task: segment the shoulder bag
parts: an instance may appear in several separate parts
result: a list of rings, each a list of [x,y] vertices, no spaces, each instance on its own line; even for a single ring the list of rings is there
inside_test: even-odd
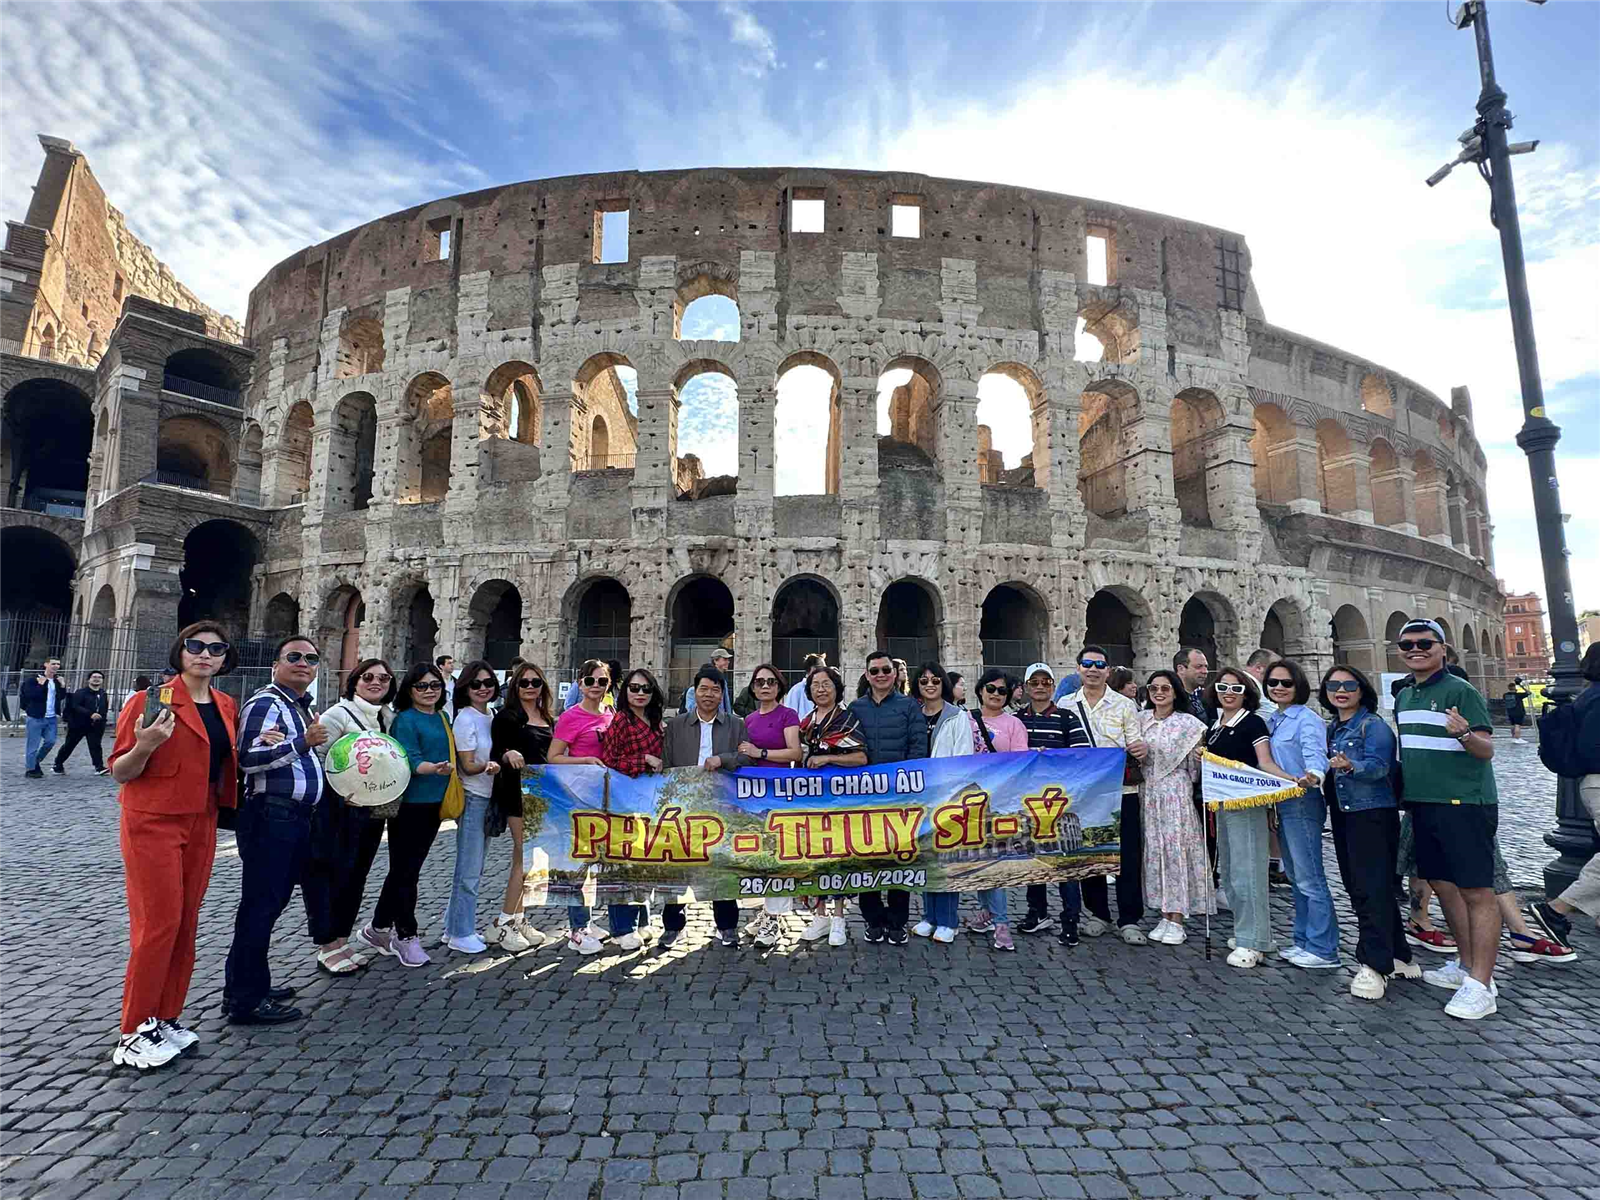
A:
[[[449,751],[449,761],[453,768],[448,780],[441,806],[440,815],[441,820],[452,820],[460,818],[465,810],[465,791],[461,778],[453,732],[449,721],[439,714],[447,736]]]

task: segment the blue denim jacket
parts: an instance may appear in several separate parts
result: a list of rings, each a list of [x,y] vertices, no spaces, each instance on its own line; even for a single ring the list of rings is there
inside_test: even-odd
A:
[[[1342,752],[1354,766],[1351,772],[1334,770],[1332,774],[1337,802],[1341,811],[1354,812],[1397,807],[1397,802],[1391,786],[1391,772],[1395,762],[1395,737],[1386,720],[1369,709],[1363,709],[1358,715],[1341,724],[1335,719],[1327,723],[1327,741],[1329,755]]]
[[[1271,737],[1270,747],[1274,763],[1293,779],[1309,773],[1323,778],[1328,771],[1325,733],[1322,720],[1301,704],[1290,704],[1266,718]]]

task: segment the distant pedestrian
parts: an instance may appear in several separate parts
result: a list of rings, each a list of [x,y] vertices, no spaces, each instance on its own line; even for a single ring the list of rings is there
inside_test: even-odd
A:
[[[1516,677],[1503,696],[1507,719],[1511,729],[1513,741],[1522,742],[1522,728],[1528,724],[1526,706],[1529,691],[1523,686],[1523,677]]]
[[[712,667],[722,678],[724,683],[723,696],[720,711],[728,715],[734,715],[733,700],[733,678],[732,674],[733,652],[723,647],[717,647],[712,651],[705,666]],[[696,706],[695,685],[691,684],[684,692],[681,710],[684,714],[693,711]]]
[[[1189,710],[1191,714],[1208,724],[1214,719],[1214,713],[1207,708],[1209,694],[1206,687],[1210,672],[1209,660],[1204,651],[1191,647],[1183,647],[1174,655],[1173,670],[1179,677],[1189,698]],[[1257,704],[1259,706],[1259,684],[1256,684]]]
[[[40,763],[56,742],[59,718],[64,715],[65,691],[58,674],[61,663],[56,657],[45,660],[38,674],[24,674],[20,689],[20,705],[26,717],[25,773],[28,778],[43,778]]]
[[[811,672],[819,666],[826,666],[827,658],[825,653],[813,652],[805,655],[800,679],[789,688],[782,701],[783,705],[794,711],[799,719],[803,720],[812,711],[813,705],[807,693],[807,689]]]
[[[102,739],[106,729],[108,710],[108,698],[104,688],[104,673],[98,670],[91,670],[85,680],[84,686],[66,698],[67,736],[56,756],[52,769],[55,774],[65,774],[65,764],[80,741],[86,742],[96,776],[110,773],[103,763]]]

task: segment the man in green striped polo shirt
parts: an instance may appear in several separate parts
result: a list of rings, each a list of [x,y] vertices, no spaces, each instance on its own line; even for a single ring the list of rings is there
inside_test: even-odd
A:
[[[1446,641],[1441,625],[1421,618],[1406,623],[1398,636],[1399,650],[1413,680],[1396,698],[1395,711],[1405,804],[1412,814],[1418,875],[1429,883],[1438,897],[1460,957],[1423,975],[1426,982],[1455,992],[1445,1009],[1448,1015],[1475,1020],[1497,1011],[1492,977],[1502,924],[1493,889],[1498,800],[1491,762],[1493,756],[1492,725],[1484,698],[1471,684],[1446,670]]]

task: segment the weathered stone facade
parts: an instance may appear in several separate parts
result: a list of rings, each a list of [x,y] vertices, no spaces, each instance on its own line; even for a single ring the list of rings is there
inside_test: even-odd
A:
[[[1482,684],[1504,675],[1482,634],[1501,628],[1479,449],[1464,388],[1448,404],[1392,371],[1269,324],[1254,292],[1242,237],[1188,221],[1057,194],[908,175],[798,169],[621,173],[525,182],[434,202],[360,226],[281,262],[254,288],[245,335],[255,363],[235,424],[209,412],[237,469],[229,490],[196,507],[180,489],[130,484],[153,406],[172,403],[125,353],[108,354],[98,374],[96,418],[119,402],[120,476],[100,488],[77,572],[78,605],[111,588],[118,613],[156,598],[121,566],[142,545],[150,581],[178,569],[187,530],[220,516],[253,531],[248,625],[262,633],[297,621],[348,663],[358,651],[403,660],[433,649],[508,657],[513,647],[555,673],[602,649],[678,678],[731,633],[744,670],[767,656],[790,662],[807,640],[833,643],[849,669],[881,639],[966,672],[1031,653],[1066,662],[1086,635],[1121,647],[1140,671],[1159,665],[1184,638],[1232,661],[1264,641],[1319,667],[1339,656],[1382,671],[1384,638],[1415,612],[1444,618]],[[800,364],[831,376],[824,494],[774,496],[777,381]],[[708,369],[738,384],[737,483],[689,491],[676,433],[683,385]],[[997,370],[1022,384],[1035,436],[1027,469],[1001,470],[976,422],[979,379]],[[737,301],[740,340],[695,342],[677,338],[685,305],[712,292]],[[891,404],[891,437],[876,435],[880,376],[909,369]],[[628,253],[601,244],[602,213],[629,210]],[[920,208],[918,237],[893,236],[892,205]],[[796,232],[793,206],[821,200],[822,232]],[[1088,239],[1106,247],[1106,282],[1088,283]],[[1105,348],[1101,362],[1079,361],[1078,321]],[[618,384],[617,367],[637,370],[636,417]]]

